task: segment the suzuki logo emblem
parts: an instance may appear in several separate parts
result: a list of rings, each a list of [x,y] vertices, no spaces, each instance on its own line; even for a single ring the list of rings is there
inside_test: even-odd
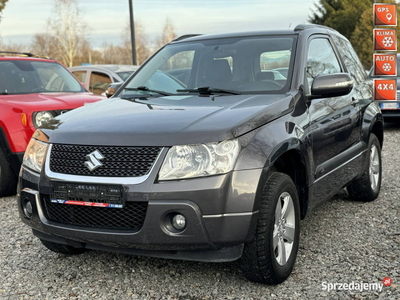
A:
[[[104,165],[99,161],[105,158],[104,157],[98,150],[95,150],[95,151],[85,156],[89,160],[84,163],[84,164],[91,172]]]

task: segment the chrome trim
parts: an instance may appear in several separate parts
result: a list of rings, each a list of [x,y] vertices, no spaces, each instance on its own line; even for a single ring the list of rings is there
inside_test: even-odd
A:
[[[203,215],[203,218],[211,218],[228,217],[245,216],[250,216],[259,213],[259,211],[255,211],[253,212],[234,213],[227,213],[223,214],[209,215]]]
[[[147,180],[147,179],[153,171],[157,163],[165,149],[166,148],[162,147],[158,155],[154,161],[152,166],[147,175],[142,176],[138,177],[102,177],[78,175],[65,174],[53,172],[50,169],[50,158],[51,154],[52,144],[49,144],[48,150],[45,163],[45,174],[50,180],[61,181],[75,182],[92,183],[115,184],[138,184],[142,183]]]
[[[25,188],[21,191],[21,195],[23,191],[24,192],[35,196],[35,199],[37,203],[39,199],[39,192],[35,190],[29,188]]]
[[[332,170],[320,177],[316,180],[313,182],[315,183],[327,176],[341,168],[355,159],[359,157],[367,151],[367,149],[361,152],[357,155],[352,158],[339,166]]]
[[[22,163],[21,167],[23,170],[31,174],[32,175],[37,176],[35,177],[40,177],[40,173],[38,173],[30,169],[24,165]]]

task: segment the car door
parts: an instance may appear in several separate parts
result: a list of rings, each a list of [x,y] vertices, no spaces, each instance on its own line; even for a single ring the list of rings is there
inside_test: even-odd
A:
[[[360,139],[361,130],[360,114],[355,95],[354,88],[351,93],[344,96],[315,99],[310,102],[309,111],[311,126],[311,133],[313,148],[314,176],[315,183],[314,183],[317,199],[323,200],[338,192],[349,179],[353,178],[354,172],[350,170],[344,174],[337,171],[361,151],[357,147]],[[341,73],[348,72],[340,59],[329,36],[319,35],[311,38],[308,45],[306,77],[306,88],[310,94],[312,83],[314,78],[321,74]]]

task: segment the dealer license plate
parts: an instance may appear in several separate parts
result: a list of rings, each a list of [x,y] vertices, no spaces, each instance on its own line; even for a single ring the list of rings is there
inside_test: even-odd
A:
[[[125,204],[125,195],[122,186],[116,185],[81,184],[75,183],[52,182],[50,200],[53,203],[96,207],[113,208],[124,208]]]
[[[396,102],[394,103],[381,103],[381,109],[388,110],[395,110],[399,109],[398,103]]]

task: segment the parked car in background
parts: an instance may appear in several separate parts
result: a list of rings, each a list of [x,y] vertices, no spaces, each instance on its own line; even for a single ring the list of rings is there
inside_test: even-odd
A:
[[[78,66],[69,68],[69,69],[85,86],[89,91],[93,93],[98,95],[102,95],[106,90],[108,85],[112,83],[121,83],[128,79],[131,74],[137,70],[140,66],[126,65],[86,65],[82,66]]]
[[[176,39],[161,49],[123,84],[111,98],[60,116],[35,133],[26,152],[20,174],[18,205],[21,220],[30,226],[46,248],[58,253],[77,254],[92,249],[168,258],[215,262],[240,260],[241,271],[252,281],[274,284],[284,281],[290,274],[295,263],[300,240],[300,220],[319,204],[327,200],[346,186],[353,200],[372,201],[378,197],[381,184],[381,148],[383,141],[383,122],[380,110],[372,95],[372,85],[349,41],[339,33],[327,27],[312,25],[301,25],[289,30],[189,37]],[[258,75],[277,67],[288,67],[288,78],[270,76]],[[338,227],[346,227],[346,221],[337,219]],[[174,73],[179,79],[171,80]]]
[[[104,98],[88,92],[78,80],[63,66],[57,62],[46,57],[36,56],[28,53],[0,52],[0,197],[16,193],[17,178],[25,150],[34,131],[44,123],[59,115],[88,103],[92,103]]]
[[[384,115],[384,120],[388,122],[399,122],[400,120],[400,104],[399,102],[387,101],[380,101],[379,105],[382,111],[383,117]],[[400,54],[397,54],[397,100],[400,101]],[[372,67],[369,72],[369,77],[373,79],[374,78],[383,78],[385,77],[374,76],[374,67]],[[390,79],[390,76],[386,78]]]

